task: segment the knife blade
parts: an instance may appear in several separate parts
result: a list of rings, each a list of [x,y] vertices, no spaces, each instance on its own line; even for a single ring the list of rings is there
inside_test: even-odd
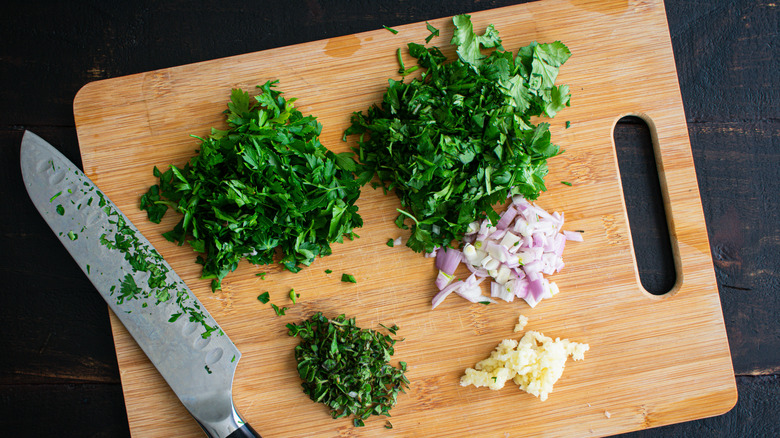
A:
[[[241,353],[185,283],[123,213],[98,188],[82,171],[55,148],[34,133],[26,131],[22,139],[20,164],[25,187],[36,208],[70,254],[206,434],[216,438],[260,437],[255,430],[239,416],[232,399],[232,382]]]

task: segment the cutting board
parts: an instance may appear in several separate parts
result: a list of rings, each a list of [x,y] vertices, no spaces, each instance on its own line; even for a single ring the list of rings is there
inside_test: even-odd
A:
[[[409,42],[422,42],[428,33],[424,22],[399,26],[397,35],[384,29],[94,82],[86,85],[75,98],[74,111],[85,172],[132,220],[180,274],[243,353],[234,380],[234,400],[245,418],[265,437],[324,436],[525,436],[602,436],[722,414],[736,404],[736,389],[663,2],[650,0],[578,1],[547,0],[471,14],[477,32],[491,23],[498,28],[505,48],[514,50],[531,42],[565,41],[573,53],[557,80],[571,86],[573,103],[551,122],[553,139],[566,153],[549,160],[548,190],[537,202],[543,209],[565,213],[567,230],[583,230],[585,242],[567,244],[563,271],[549,278],[558,284],[561,293],[532,309],[522,301],[491,305],[471,304],[453,295],[434,311],[429,304],[436,291],[434,261],[403,246],[389,248],[386,240],[407,234],[393,225],[399,200],[366,186],[357,205],[365,223],[356,240],[333,245],[333,253],[297,274],[243,264],[225,279],[223,290],[212,294],[207,280],[201,280],[192,250],[169,243],[159,235],[179,220],[171,214],[159,225],[150,223],[138,208],[139,198],[154,181],[152,166],[184,165],[199,145],[189,134],[206,136],[212,127],[225,128],[223,114],[232,87],[250,90],[268,80],[280,79],[279,88],[305,114],[316,115],[323,126],[321,141],[334,152],[348,151],[355,139],[341,140],[351,114],[380,101],[389,77],[398,79],[395,51]],[[379,324],[400,326],[400,338],[393,361],[406,360],[411,384],[392,412],[392,430],[384,429],[385,417],[372,418],[364,428],[354,428],[348,419],[332,420],[324,406],[310,401],[300,388],[293,351],[298,339],[289,337],[284,324],[301,321],[317,311],[356,318],[361,327],[379,329]],[[639,282],[612,135],[615,123],[626,114],[642,117],[652,130],[678,280],[668,295],[654,296],[644,291]],[[487,356],[501,340],[520,336],[512,331],[520,313],[530,318],[526,329],[591,345],[584,361],[570,361],[548,400],[543,402],[509,384],[500,391],[458,385],[464,370]],[[203,436],[201,431],[113,314],[112,325],[131,433],[136,437]],[[452,59],[452,21],[448,17],[429,21],[443,33],[432,41]],[[291,307],[283,317],[256,299],[269,290],[272,302]],[[292,306],[286,295],[292,287],[301,294],[298,304]],[[340,282],[342,272],[356,276],[357,284]]]

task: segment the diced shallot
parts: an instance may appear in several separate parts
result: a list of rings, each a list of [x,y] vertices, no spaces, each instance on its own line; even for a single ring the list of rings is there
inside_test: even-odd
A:
[[[583,241],[582,233],[562,230],[564,219],[563,214],[556,212],[551,214],[520,196],[514,195],[512,202],[502,214],[495,225],[488,219],[471,223],[463,240],[462,251],[442,248],[438,250],[436,265],[439,270],[435,285],[441,290],[434,298],[432,302],[434,308],[453,292],[472,302],[494,302],[491,298],[483,296],[479,285],[486,277],[491,277],[491,297],[511,302],[515,297],[524,299],[531,307],[535,307],[542,299],[552,297],[558,293],[557,285],[548,281],[544,276],[559,272],[564,266],[562,256],[567,241]],[[464,263],[471,273],[467,280],[454,280],[453,274],[459,263]]]

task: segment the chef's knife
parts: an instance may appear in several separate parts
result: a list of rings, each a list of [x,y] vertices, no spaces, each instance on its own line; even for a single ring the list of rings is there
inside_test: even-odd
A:
[[[122,212],[71,162],[52,146],[35,134],[25,131],[21,147],[21,169],[26,189],[35,206],[53,231],[185,406],[209,437],[260,437],[238,414],[232,401],[232,384],[236,366],[241,354],[187,286]]]

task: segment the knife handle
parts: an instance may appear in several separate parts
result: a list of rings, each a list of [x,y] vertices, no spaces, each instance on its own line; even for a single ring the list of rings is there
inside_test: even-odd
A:
[[[244,423],[243,425],[231,433],[227,438],[261,438],[261,435],[256,432],[248,423]]]

